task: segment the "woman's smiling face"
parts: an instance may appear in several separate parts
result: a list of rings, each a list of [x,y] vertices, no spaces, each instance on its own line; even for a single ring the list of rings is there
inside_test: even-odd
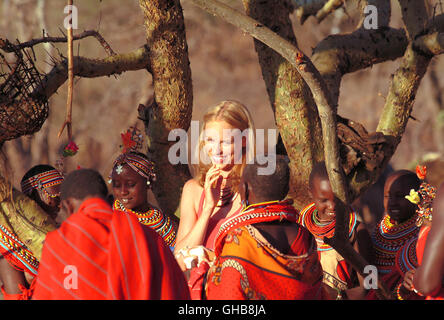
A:
[[[140,212],[146,211],[148,208],[147,194],[148,188],[147,184],[147,179],[143,177],[136,172],[129,166],[125,163],[120,166],[118,165],[114,167],[112,174],[112,188],[114,197],[122,203],[126,209],[129,209]]]
[[[406,175],[393,175],[387,179],[384,189],[384,207],[388,215],[394,220],[399,223],[401,223],[407,220],[415,214],[416,206],[404,197],[409,194],[411,188],[416,188],[411,183]]]
[[[242,149],[238,150],[241,152],[235,152],[236,142],[237,139],[234,138],[234,130],[236,129],[226,122],[224,121],[211,121],[205,125],[205,146],[204,146],[213,165],[217,165],[223,168],[231,167],[233,165],[238,162],[241,163],[241,160],[234,158],[239,154],[242,158]]]

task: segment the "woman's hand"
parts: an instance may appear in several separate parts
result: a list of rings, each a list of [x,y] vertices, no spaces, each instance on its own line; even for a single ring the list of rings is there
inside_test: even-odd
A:
[[[413,279],[416,269],[412,269],[412,270],[407,271],[404,277],[403,284],[405,288],[411,291],[413,290]]]
[[[214,165],[206,173],[205,181],[204,185],[205,199],[203,207],[203,211],[211,215],[219,200],[220,194],[220,181],[221,183],[220,174],[220,168]]]

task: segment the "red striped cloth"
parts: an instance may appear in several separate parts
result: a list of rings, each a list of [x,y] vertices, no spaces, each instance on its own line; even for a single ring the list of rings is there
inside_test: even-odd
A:
[[[135,300],[144,299],[175,299],[180,300],[189,298],[189,294],[183,274],[176,262],[170,250],[156,233],[138,222],[137,218],[120,212],[114,212],[106,202],[97,198],[85,200],[78,211],[67,219],[58,230],[53,231],[47,235],[43,249],[33,299],[53,299],[64,300],[79,299],[84,300],[125,299]]]

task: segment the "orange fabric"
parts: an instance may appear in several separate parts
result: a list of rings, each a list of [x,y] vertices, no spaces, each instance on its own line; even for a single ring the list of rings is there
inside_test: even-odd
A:
[[[322,269],[319,262],[316,250],[316,243],[312,241],[311,250],[300,256],[284,256],[279,254],[274,250],[251,235],[252,230],[247,225],[228,233],[221,254],[216,260],[207,277],[207,287],[206,294],[208,299],[214,299],[218,300],[229,299],[239,300],[256,299],[286,300],[317,299],[325,299],[325,293],[322,286]],[[306,247],[307,243],[301,243],[302,247]],[[307,232],[306,230],[301,228],[301,232]]]
[[[161,237],[149,228],[140,224],[136,217],[119,212],[114,213],[109,205],[101,199],[95,198],[84,201],[78,211],[67,219],[58,230],[52,232],[47,235],[43,249],[33,299],[54,299],[65,300],[78,299],[82,300],[123,299],[135,300],[140,299],[188,299],[189,295],[185,279],[170,250],[165,244]]]
[[[430,226],[425,226],[420,229],[420,230],[417,242],[417,245],[416,247],[418,262],[420,266],[422,263],[424,251],[428,235],[430,230]],[[441,288],[436,290],[436,293],[434,293],[430,296],[426,296],[426,300],[444,300],[444,288],[442,285]]]
[[[422,264],[423,256],[424,251],[427,238],[428,234],[430,230],[430,226],[425,226],[420,229],[420,230],[416,246],[417,257],[419,265]]]
[[[35,282],[35,277],[29,288],[27,288],[20,284],[18,284],[18,288],[22,292],[18,294],[9,294],[4,290],[4,286],[2,284],[1,288],[1,291],[3,295],[3,299],[6,300],[30,300],[32,296],[34,290]]]
[[[304,299],[323,299],[327,296],[322,284],[322,270],[316,250],[316,243],[314,239],[305,228],[299,227],[298,241],[292,244],[292,250],[301,254],[299,255],[284,255],[272,247],[254,226],[255,223],[285,219],[291,221],[296,222],[297,213],[291,205],[283,203],[265,203],[251,206],[238,216],[234,216],[221,226],[216,242],[216,258],[207,275],[206,298],[219,300],[224,299],[236,300],[257,299],[287,300]]]

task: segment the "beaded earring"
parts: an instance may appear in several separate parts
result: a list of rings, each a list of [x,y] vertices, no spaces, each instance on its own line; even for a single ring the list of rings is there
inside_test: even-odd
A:
[[[436,188],[425,182],[426,175],[427,171],[425,166],[418,165],[416,168],[416,173],[419,179],[423,180],[417,192],[413,189],[410,190],[410,194],[404,197],[419,207],[416,211],[418,213],[418,217],[415,224],[419,227],[423,224],[424,220],[432,221],[432,216],[433,206],[432,208],[433,201],[436,195]]]

